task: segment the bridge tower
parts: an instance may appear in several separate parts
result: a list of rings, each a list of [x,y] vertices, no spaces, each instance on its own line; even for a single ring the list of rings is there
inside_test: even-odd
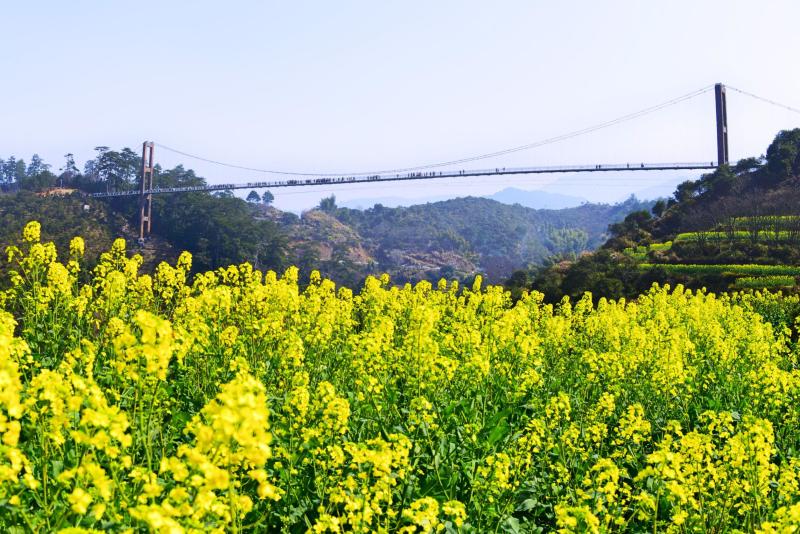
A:
[[[729,164],[728,141],[727,114],[726,93],[725,85],[718,82],[715,86],[715,93],[717,138],[718,166]]]
[[[146,236],[149,236],[151,231],[152,211],[152,193],[148,192],[153,189],[154,159],[154,143],[146,140],[143,144],[142,155],[141,178],[141,183],[139,207],[140,213],[140,222],[139,245],[143,244]]]

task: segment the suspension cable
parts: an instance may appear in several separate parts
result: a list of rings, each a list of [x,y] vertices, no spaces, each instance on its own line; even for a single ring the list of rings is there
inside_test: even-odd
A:
[[[223,162],[189,153],[159,143],[155,144],[165,150],[201,161],[225,167],[267,174],[319,177],[360,176],[403,173],[459,164],[497,157],[513,153],[536,148],[573,138],[636,119],[696,97],[712,90],[713,84],[697,90],[650,107],[584,128],[535,142],[488,153],[457,159],[401,168],[370,171],[346,172],[335,173],[279,170],[258,168]]]
[[[739,93],[764,102],[772,105],[778,107],[788,110],[792,112],[800,114],[800,109],[795,108],[772,100],[764,97],[759,96],[754,94],[731,86],[725,86],[734,91]]]

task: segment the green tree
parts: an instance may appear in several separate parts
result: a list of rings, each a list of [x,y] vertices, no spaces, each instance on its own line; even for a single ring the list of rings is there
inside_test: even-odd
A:
[[[131,148],[124,148],[119,151],[115,151],[106,146],[99,146],[94,148],[98,156],[86,163],[84,173],[91,182],[101,184],[101,188],[107,191],[118,190],[129,190],[135,187],[138,182],[141,162],[140,158]]]
[[[750,173],[757,170],[761,168],[763,164],[763,159],[761,158],[749,157],[741,159],[737,162],[733,168],[734,172],[738,174]]]
[[[651,211],[656,217],[660,217],[666,209],[667,205],[664,199],[659,199],[653,206]]]
[[[64,166],[59,169],[62,172],[59,176],[59,185],[63,186],[64,183],[71,184],[80,173],[75,163],[74,156],[72,153],[68,153],[64,156],[65,160]]]
[[[254,190],[251,190],[247,196],[246,198],[247,202],[255,203],[259,202],[261,198],[259,194]]]
[[[262,202],[267,205],[271,205],[274,200],[274,195],[268,190],[263,193],[262,200]]]
[[[781,181],[792,176],[800,175],[800,128],[790,130],[780,131],[772,143],[768,148],[766,156],[768,172],[761,176],[761,181],[763,185],[771,185]]]
[[[25,178],[27,169],[25,162],[21,159],[17,160],[14,156],[10,156],[5,162],[2,167],[2,182],[6,184],[13,184],[18,183]]]
[[[38,175],[50,169],[50,165],[45,163],[38,154],[33,154],[31,161],[27,168],[26,173],[25,173],[27,177],[33,177]]]
[[[592,292],[595,297],[619,298],[632,295],[641,290],[639,269],[634,261],[621,254],[605,250],[601,250],[592,255],[580,259],[568,269],[561,283],[561,289],[563,293],[577,299],[586,292]]]
[[[529,286],[531,282],[527,272],[523,270],[518,270],[513,273],[509,279],[504,282],[504,287],[511,293],[512,299],[517,300],[522,296],[522,292],[528,290]]]
[[[206,181],[201,177],[197,176],[193,170],[184,168],[183,165],[179,165],[172,169],[163,170],[156,166],[156,179],[158,187],[194,187],[206,185]]]
[[[153,232],[169,240],[176,249],[190,251],[194,257],[193,267],[199,271],[247,261],[258,269],[279,269],[285,266],[286,239],[274,222],[254,219],[245,201],[238,197],[214,195],[199,192],[176,195],[156,195],[153,205],[154,217]]]
[[[319,209],[324,212],[331,213],[337,209],[335,195],[331,195],[331,196],[321,199],[319,203]]]
[[[627,235],[635,234],[640,231],[647,230],[652,219],[651,213],[645,210],[640,210],[628,214],[622,222],[613,224],[609,226],[609,230],[614,236],[619,237]]]
[[[729,165],[722,165],[712,172],[703,176],[700,181],[702,189],[706,193],[711,192],[716,196],[720,196],[730,194],[734,189],[740,177],[733,171]]]
[[[589,235],[585,230],[574,228],[559,228],[550,230],[549,243],[553,253],[559,255],[565,255],[574,259],[582,252],[588,248]]]
[[[25,161],[21,159],[16,162],[16,165],[14,171],[14,181],[18,183],[25,179],[26,174],[26,166]]]
[[[679,202],[685,202],[692,199],[697,195],[698,191],[699,185],[697,181],[687,180],[678,185],[674,194],[675,199]]]
[[[24,174],[18,177],[16,181],[20,189],[33,191],[37,191],[54,186],[56,182],[56,176],[49,170],[51,166],[44,162],[38,154],[34,154]]]
[[[107,146],[96,146],[94,149],[97,155],[94,159],[87,160],[84,167],[84,173],[92,182],[101,182],[105,180],[106,170],[103,165],[104,162],[103,155],[111,149]]]

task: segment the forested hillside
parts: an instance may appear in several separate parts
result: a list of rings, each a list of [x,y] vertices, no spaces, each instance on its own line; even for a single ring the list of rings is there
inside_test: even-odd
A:
[[[48,241],[53,241],[61,251],[68,251],[69,240],[77,235],[84,236],[86,244],[85,261],[93,263],[102,251],[108,250],[115,237],[125,235],[127,231],[125,218],[111,209],[106,203],[76,196],[40,196],[26,191],[15,194],[0,195],[0,243],[3,250],[9,245],[19,241],[22,229],[29,220],[37,220],[42,222],[42,237]]]
[[[138,225],[136,197],[113,198],[100,201],[88,199],[84,194],[97,191],[136,189],[139,161],[133,150],[96,147],[97,155],[80,171],[69,153],[57,174],[37,155],[27,164],[14,156],[0,162],[0,184],[5,192],[0,205],[0,215],[14,223],[4,228],[5,244],[11,243],[26,220],[42,221],[46,237],[53,237],[63,247],[73,235],[89,235],[87,262],[95,261],[97,251],[107,248],[114,236],[126,237],[131,248],[144,256],[146,270],[163,260],[174,260],[179,250],[192,252],[196,272],[247,261],[259,269],[281,269],[290,263],[300,266],[304,278],[315,268],[338,283],[358,287],[369,274],[389,273],[396,283],[443,278],[465,280],[482,273],[491,281],[502,281],[517,269],[534,267],[553,255],[572,258],[605,242],[609,224],[621,221],[628,213],[652,207],[633,198],[617,205],[591,204],[560,210],[537,210],[481,198],[464,198],[400,208],[387,208],[378,204],[367,210],[338,208],[333,197],[323,200],[318,208],[298,216],[273,209],[271,193],[250,192],[245,201],[228,192],[154,196],[152,237],[141,248],[136,242]],[[160,188],[205,185],[205,180],[182,166],[166,169],[156,166],[156,183]]]
[[[649,208],[652,204],[632,199],[617,205],[586,204],[579,207],[560,210],[535,210],[518,205],[507,205],[489,199],[468,197],[408,207],[388,208],[378,205],[365,211],[337,207],[334,198],[325,199],[317,209],[296,217],[264,207],[264,216],[279,222],[288,235],[293,262],[303,269],[319,268],[325,276],[349,285],[358,285],[367,274],[389,273],[395,282],[448,279],[468,279],[479,273],[493,281],[502,281],[517,269],[538,264],[555,253],[572,258],[605,242],[608,224],[622,220],[629,212]]]
[[[153,202],[153,234],[141,248],[136,242],[138,235],[138,201],[135,196],[97,200],[89,198],[84,194],[98,191],[134,189],[137,184],[140,159],[131,149],[111,150],[107,147],[96,147],[97,157],[88,161],[82,172],[78,169],[71,154],[67,154],[58,174],[51,171],[51,167],[35,154],[28,163],[13,156],[0,161],[0,185],[5,193],[0,196],[0,217],[6,223],[0,231],[0,244],[7,245],[14,242],[26,220],[39,220],[46,238],[55,240],[63,251],[71,236],[82,235],[87,237],[87,254],[85,260],[91,266],[100,250],[107,250],[114,237],[125,237],[131,248],[143,256],[145,270],[152,270],[160,261],[173,261],[181,250],[186,250],[194,254],[196,271],[200,271],[246,261],[261,269],[267,268],[278,269],[285,267],[285,239],[274,222],[256,219],[253,206],[227,192],[214,194],[196,193],[177,195],[156,195]],[[157,184],[161,187],[203,185],[206,180],[180,165],[170,170],[156,166]]]
[[[689,287],[721,291],[736,289],[771,288],[795,291],[800,273],[800,129],[780,132],[762,158],[747,158],[731,166],[723,166],[697,180],[681,183],[670,200],[655,204],[651,211],[636,211],[610,228],[612,236],[598,252],[573,260],[553,258],[550,266],[537,272],[531,287],[543,291],[554,301],[565,295],[578,296],[586,291],[609,297],[633,296],[648,289],[653,282],[683,284]],[[518,273],[508,285],[517,289],[526,284],[526,273]]]

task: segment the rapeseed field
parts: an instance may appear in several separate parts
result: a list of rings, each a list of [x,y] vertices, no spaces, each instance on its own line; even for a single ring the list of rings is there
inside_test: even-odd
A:
[[[775,294],[715,295],[657,286],[633,302],[581,299],[549,305],[535,292],[514,303],[501,287],[462,287],[447,281],[394,287],[387,277],[369,278],[357,294],[311,273],[310,285],[301,289],[295,267],[279,276],[244,264],[190,276],[191,256],[185,252],[173,267],[163,263],[152,276],[140,273],[141,257],[129,254],[119,239],[91,271],[83,265],[83,241],[76,237],[61,257],[53,244],[40,242],[40,226],[28,223],[20,246],[7,248],[7,275],[0,298],[0,523],[4,532],[554,532],[797,532],[800,521],[800,392],[799,351],[790,329],[757,313],[760,303],[779,310],[784,297]]]

